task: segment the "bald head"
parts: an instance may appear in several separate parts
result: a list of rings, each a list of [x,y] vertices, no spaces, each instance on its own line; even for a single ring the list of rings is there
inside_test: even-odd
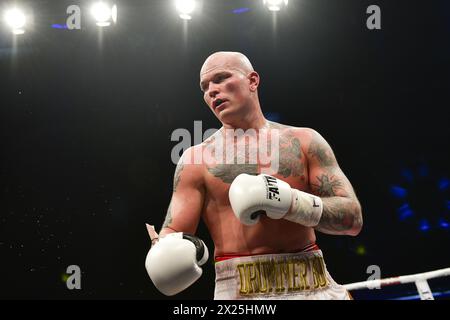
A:
[[[200,76],[219,68],[228,69],[232,69],[240,72],[246,75],[255,70],[247,57],[241,53],[237,52],[221,51],[212,54],[206,59],[202,67],[200,72]]]
[[[256,119],[258,123],[260,119],[264,119],[260,107],[257,89],[259,84],[259,74],[253,68],[248,58],[243,53],[222,51],[211,54],[205,61],[200,71],[200,87],[203,93],[203,97],[206,103],[216,116],[223,124],[232,127],[248,127],[254,124],[242,122],[252,122]]]

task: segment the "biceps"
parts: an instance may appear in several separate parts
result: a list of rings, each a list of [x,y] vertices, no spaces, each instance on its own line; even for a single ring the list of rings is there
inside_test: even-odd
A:
[[[173,193],[172,197],[163,227],[168,227],[174,230],[194,234],[197,228],[200,218],[203,204],[204,194],[202,190],[195,188],[191,188],[187,189],[180,189]]]
[[[310,187],[313,193],[319,196],[324,197],[340,196],[343,197],[352,197],[354,194],[353,189],[349,181],[339,167],[317,167],[310,170],[309,174],[310,182]]]

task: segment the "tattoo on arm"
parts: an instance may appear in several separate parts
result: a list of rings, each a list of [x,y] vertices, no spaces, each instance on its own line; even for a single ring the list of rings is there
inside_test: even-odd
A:
[[[355,226],[362,226],[362,217],[359,209],[359,205],[352,199],[341,197],[332,197],[328,198],[322,198],[324,207],[321,219],[316,229],[324,233],[331,234],[341,234],[352,229]]]
[[[181,159],[175,170],[173,186],[173,192],[176,192],[177,187],[181,179],[181,171],[183,170],[184,166],[184,165]],[[166,216],[161,229],[168,228],[175,230],[169,226],[172,222],[172,202],[170,202],[167,212]]]
[[[172,222],[172,216],[171,209],[172,203],[170,203],[168,208],[166,216],[162,226],[162,229],[169,227],[169,226]]]
[[[184,164],[180,161],[177,166],[175,170],[174,180],[173,185],[173,192],[176,192],[176,189],[181,179],[180,174],[181,176],[181,171],[183,170],[184,166]]]
[[[308,155],[316,162],[315,177],[310,184],[312,192],[321,197],[323,204],[323,209],[322,216],[319,223],[315,228],[319,231],[329,234],[338,235],[346,234],[351,235],[356,235],[362,227],[362,219],[361,208],[352,188],[347,179],[340,170],[333,152],[324,139],[318,134],[314,132],[308,151]]]
[[[315,157],[319,162],[322,167],[327,167],[332,166],[336,163],[335,162],[334,156],[331,151],[327,151],[327,150],[322,144],[318,137],[315,136],[312,140],[309,147],[308,152],[311,156],[311,157]]]
[[[329,175],[326,173],[322,173],[322,175],[316,177],[318,184],[311,184],[313,192],[319,196],[320,196],[323,202],[323,210],[321,219],[319,223],[315,228],[324,233],[336,235],[343,234],[351,234],[352,229],[360,227],[362,224],[362,219],[360,207],[356,197],[350,193],[348,196],[342,196],[343,193],[347,194],[348,190],[346,190],[344,182],[340,179],[333,175]]]
[[[340,180],[335,178],[334,176],[330,176],[326,174],[322,174],[319,178],[319,176],[316,177],[319,183],[317,184],[311,183],[312,188],[313,192],[322,197],[322,196],[327,197],[331,197],[336,195],[336,190],[338,189],[342,189],[343,185]]]

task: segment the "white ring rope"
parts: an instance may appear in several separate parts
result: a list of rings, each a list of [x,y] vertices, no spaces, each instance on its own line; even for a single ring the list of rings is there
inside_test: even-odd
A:
[[[351,283],[343,286],[348,290],[368,289],[379,288],[386,286],[396,285],[410,283],[414,282],[416,286],[421,299],[424,300],[434,299],[431,291],[426,280],[441,277],[450,276],[450,268],[445,268],[438,270],[410,275],[401,276],[382,279],[370,280],[361,282]]]

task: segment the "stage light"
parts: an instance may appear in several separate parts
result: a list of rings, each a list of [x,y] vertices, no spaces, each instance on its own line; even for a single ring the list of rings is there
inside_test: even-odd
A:
[[[242,7],[244,8],[238,8],[231,11],[235,14],[240,14],[250,11],[250,8]]]
[[[265,112],[264,115],[266,118],[267,119],[271,121],[278,122],[282,120],[282,117],[280,113],[276,112]]]
[[[450,185],[450,180],[446,178],[440,178],[438,182],[438,186],[439,190],[443,191],[447,189]]]
[[[446,176],[439,177],[434,174],[437,170],[433,170],[427,163],[421,163],[414,168],[410,168],[402,167],[399,173],[402,181],[401,184],[394,184],[390,186],[390,194],[395,200],[397,207],[397,215],[400,221],[404,222],[408,221],[408,224],[418,224],[418,229],[423,232],[437,232],[438,229],[445,230],[449,230],[450,196],[450,179]]]
[[[449,229],[449,222],[446,220],[442,218],[439,221],[439,226],[443,229]]]
[[[397,210],[399,217],[400,220],[403,221],[415,215],[413,211],[408,203],[406,203],[397,209]]]
[[[196,8],[198,3],[194,0],[176,0],[175,2],[175,6],[178,12],[180,18],[185,20],[189,20],[192,18],[192,14]]]
[[[111,16],[112,20],[114,23],[115,25],[117,22],[117,5],[113,5],[111,11]]]
[[[11,29],[14,34],[21,34],[25,33],[26,17],[25,13],[21,10],[17,8],[13,8],[7,10],[4,15],[4,19],[6,23]]]
[[[288,3],[288,0],[263,0],[263,4],[271,11],[277,11],[281,10],[282,7],[287,7]]]
[[[430,226],[427,220],[426,219],[422,219],[420,222],[419,227],[420,231],[425,232],[429,231],[430,230]]]
[[[112,20],[115,24],[117,20],[117,7],[118,6],[114,5],[112,7],[108,4],[104,2],[97,2],[92,5],[91,9],[91,13],[94,18],[96,21],[96,25],[102,27],[110,26]]]
[[[406,189],[400,186],[399,186],[393,185],[395,186],[391,186],[390,191],[390,192],[393,196],[397,198],[402,199],[406,198],[408,193]]]

